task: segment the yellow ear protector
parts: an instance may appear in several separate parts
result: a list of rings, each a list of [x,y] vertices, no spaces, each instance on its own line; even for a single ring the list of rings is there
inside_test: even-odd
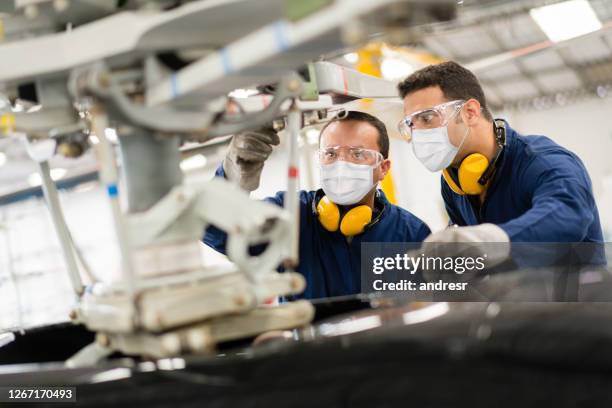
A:
[[[474,153],[469,155],[462,160],[458,169],[447,167],[442,173],[444,179],[452,191],[460,195],[477,195],[482,193],[486,188],[488,183],[494,174],[496,165],[506,143],[506,137],[505,122],[502,120],[494,120],[494,129],[496,137],[497,147],[494,160],[490,163],[486,156],[480,153]]]
[[[316,208],[313,209],[323,227],[330,232],[334,232],[339,229],[342,234],[346,236],[353,236],[363,233],[367,227],[374,225],[380,218],[384,209],[384,204],[376,217],[372,219],[373,213],[372,209],[366,205],[357,206],[348,210],[345,214],[341,214],[340,208],[325,195],[317,202],[316,195],[313,204],[313,208],[316,202]],[[378,196],[378,192],[375,201]]]

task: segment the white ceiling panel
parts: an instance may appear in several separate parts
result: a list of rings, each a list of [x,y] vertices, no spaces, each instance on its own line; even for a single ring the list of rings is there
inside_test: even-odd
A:
[[[495,41],[482,29],[478,27],[468,27],[468,28],[443,35],[443,42],[454,56],[461,59],[468,60],[485,55],[495,54],[503,50],[496,45]]]
[[[536,73],[543,70],[549,70],[562,67],[565,65],[562,59],[558,53],[553,48],[548,50],[539,52],[526,56],[521,59],[523,66],[527,71],[531,72]]]
[[[505,101],[510,101],[534,97],[538,95],[538,91],[532,84],[529,80],[521,80],[502,82],[496,83],[498,89],[501,93]]]
[[[491,87],[486,85],[483,85],[483,90],[485,94],[485,96],[489,105],[499,105],[503,104],[503,100],[499,97],[498,93]]]
[[[477,77],[492,81],[502,80],[509,77],[515,77],[521,75],[521,72],[517,65],[513,62],[507,62],[509,63],[504,63],[479,72],[477,73]]]
[[[565,56],[566,55],[569,62],[572,63],[581,65],[594,60],[599,60],[611,57],[612,56],[612,52],[610,48],[604,41],[601,36],[591,36],[583,40],[571,43],[561,49]]]
[[[553,93],[560,91],[564,91],[580,87],[582,83],[576,74],[570,70],[565,70],[557,72],[552,72],[535,75],[538,81],[546,91]]]
[[[451,59],[453,56],[448,48],[441,43],[436,36],[430,36],[425,37],[423,41],[426,49],[433,54],[446,59]]]
[[[528,14],[521,14],[512,18],[502,19],[491,25],[491,29],[494,30],[499,40],[503,45],[505,49],[509,50],[519,48],[543,41],[547,39],[545,35]]]

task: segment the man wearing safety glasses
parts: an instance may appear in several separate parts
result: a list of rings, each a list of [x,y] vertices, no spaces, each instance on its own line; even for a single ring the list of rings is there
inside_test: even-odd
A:
[[[398,85],[400,95],[403,99],[405,117],[399,124],[400,132],[411,142],[415,156],[430,172],[442,171],[442,194],[450,221],[460,228],[451,228],[432,234],[426,242],[602,242],[603,238],[598,212],[593,196],[591,181],[583,164],[576,155],[544,136],[522,136],[502,120],[494,120],[487,106],[483,90],[473,73],[452,61],[440,64],[429,66],[413,73]]]
[[[388,158],[389,142],[386,127],[379,119],[365,113],[350,110],[345,117],[332,120],[323,127],[320,134],[319,163],[322,189],[315,191],[300,191],[300,261],[297,270],[305,276],[307,283],[306,291],[299,297],[310,299],[355,294],[361,292],[361,242],[422,242],[430,233],[429,228],[417,217],[405,210],[391,204],[377,187],[389,170],[391,162]],[[240,184],[243,189],[250,191],[257,189],[264,162],[272,151],[272,146],[279,143],[278,136],[271,130],[262,129],[255,132],[248,132],[234,136],[223,164],[216,173]],[[225,252],[226,234],[213,227],[208,227],[203,241],[218,251]],[[282,207],[284,201],[285,192],[280,192],[266,199]]]

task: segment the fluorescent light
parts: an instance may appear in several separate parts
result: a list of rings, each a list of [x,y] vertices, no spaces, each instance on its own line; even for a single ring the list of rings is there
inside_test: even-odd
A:
[[[306,141],[308,144],[313,145],[318,145],[319,143],[320,130],[315,128],[310,128],[305,131]]]
[[[356,64],[358,61],[358,54],[353,52],[352,53],[348,53],[344,55],[344,59],[349,63],[352,64]]]
[[[0,167],[7,163],[7,157],[5,153],[1,152],[0,153]]]
[[[105,135],[107,140],[112,143],[115,144],[118,142],[118,136],[115,129],[113,128],[106,128],[104,132]]]
[[[557,42],[580,36],[601,29],[602,24],[589,3],[585,0],[572,0],[532,9],[531,8],[530,15],[552,42]]]
[[[260,92],[256,89],[237,89],[229,93],[229,96],[235,98],[240,99],[244,99],[255,95],[259,93]]]
[[[41,186],[42,180],[40,174],[36,172],[29,175],[27,180],[29,185],[33,187]],[[50,170],[51,179],[55,181],[61,179],[66,173],[66,169],[60,168],[54,168]]]
[[[402,79],[406,77],[416,70],[413,67],[405,61],[395,58],[384,58],[381,64],[381,73],[384,79],[392,81],[395,80]]]
[[[180,168],[184,171],[188,171],[193,170],[204,167],[207,163],[207,159],[203,154],[198,154],[181,161]]]

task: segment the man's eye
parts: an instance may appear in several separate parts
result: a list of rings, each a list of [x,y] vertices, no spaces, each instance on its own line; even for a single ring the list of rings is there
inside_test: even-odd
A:
[[[426,113],[421,116],[421,120],[425,123],[431,123],[432,119],[433,121],[434,115],[431,113]]]

